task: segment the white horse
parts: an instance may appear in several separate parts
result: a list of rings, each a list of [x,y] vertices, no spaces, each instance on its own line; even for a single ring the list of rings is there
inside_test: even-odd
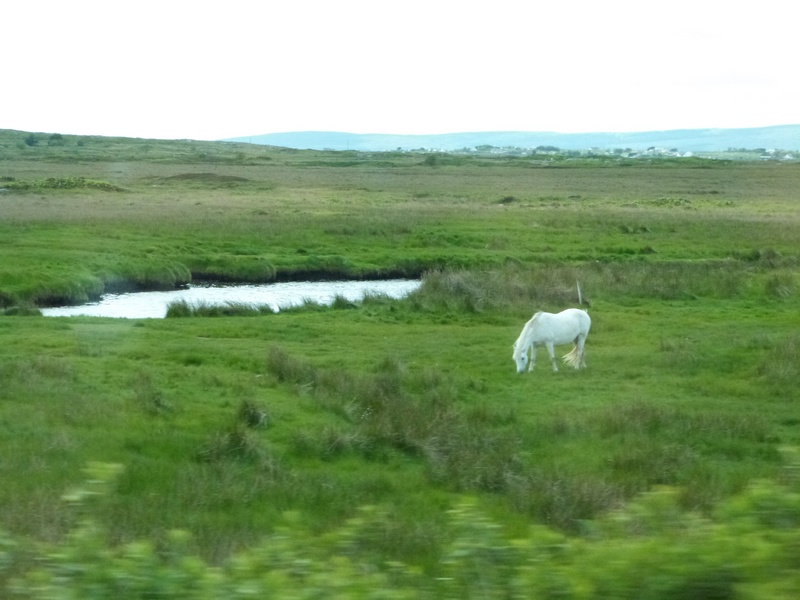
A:
[[[553,366],[553,371],[558,371],[554,353],[554,346],[574,342],[574,348],[562,358],[568,365],[577,369],[585,366],[584,353],[584,345],[591,326],[591,319],[585,310],[570,308],[556,314],[544,312],[537,312],[526,324],[513,346],[513,358],[516,364],[518,374],[522,373],[529,361],[528,352],[530,348],[530,362],[528,370],[533,371],[536,355],[536,346],[544,345],[547,349]]]

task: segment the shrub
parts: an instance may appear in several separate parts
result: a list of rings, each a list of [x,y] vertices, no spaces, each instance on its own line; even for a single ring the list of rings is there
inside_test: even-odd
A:
[[[261,466],[270,465],[273,469],[277,467],[277,463],[258,437],[242,425],[237,424],[229,429],[215,434],[197,450],[197,458],[202,462],[215,462],[227,460],[233,460],[254,463]]]
[[[237,420],[246,426],[252,428],[266,427],[268,423],[268,414],[266,408],[251,400],[243,400],[240,405],[237,415]]]

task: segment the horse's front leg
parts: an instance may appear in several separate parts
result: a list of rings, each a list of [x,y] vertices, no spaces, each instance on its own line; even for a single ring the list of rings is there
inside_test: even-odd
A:
[[[530,358],[528,368],[528,372],[532,372],[534,369],[536,357],[536,346],[532,343],[530,347],[529,346]]]
[[[554,372],[558,371],[554,350],[554,346],[552,342],[547,342],[546,347],[550,357],[552,364]]]

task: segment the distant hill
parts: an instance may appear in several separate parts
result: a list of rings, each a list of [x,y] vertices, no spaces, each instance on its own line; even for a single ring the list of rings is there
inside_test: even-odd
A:
[[[800,125],[782,125],[769,127],[732,129],[692,129],[623,133],[578,133],[570,134],[550,132],[470,132],[430,135],[361,134],[340,132],[310,131],[264,134],[225,140],[300,149],[380,151],[428,149],[432,150],[451,151],[482,146],[529,148],[552,146],[565,150],[629,148],[633,150],[645,150],[650,147],[676,149],[682,152],[707,152],[724,151],[730,148],[800,150]]]

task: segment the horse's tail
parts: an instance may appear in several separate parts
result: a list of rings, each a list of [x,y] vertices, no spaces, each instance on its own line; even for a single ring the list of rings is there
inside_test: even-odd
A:
[[[576,344],[571,351],[563,356],[564,363],[573,368],[578,368],[579,364],[579,352],[578,347]]]

